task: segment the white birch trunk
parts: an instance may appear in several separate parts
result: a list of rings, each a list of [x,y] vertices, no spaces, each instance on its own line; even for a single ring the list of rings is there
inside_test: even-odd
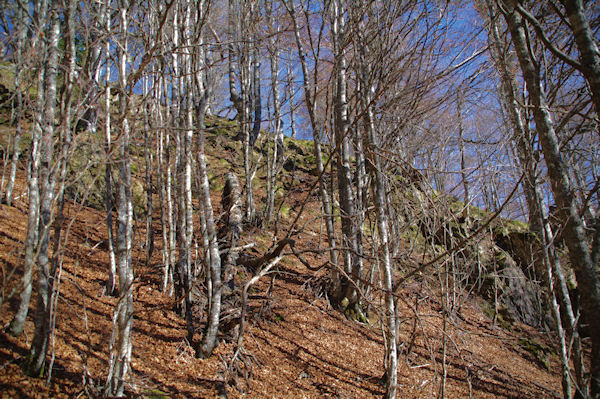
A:
[[[10,331],[12,335],[19,336],[22,332],[28,314],[31,297],[33,281],[33,272],[36,261],[36,256],[38,243],[40,194],[39,186],[40,158],[40,150],[42,131],[42,119],[44,99],[44,73],[39,73],[37,79],[37,97],[35,105],[30,156],[28,167],[28,211],[27,232],[24,245],[25,252],[23,277],[18,309],[10,325]],[[38,17],[37,23],[45,25],[48,4],[45,0],[37,4],[36,13]],[[35,37],[31,46],[41,51],[45,51]],[[43,71],[43,67],[39,68]]]
[[[117,273],[119,278],[118,289],[118,301],[113,316],[113,330],[111,340],[109,366],[105,396],[123,396],[125,388],[125,382],[129,372],[132,346],[131,335],[133,324],[133,286],[134,278],[131,254],[132,248],[132,234],[133,212],[131,193],[131,174],[129,153],[130,129],[128,118],[129,102],[127,91],[128,40],[128,29],[127,0],[121,0],[119,6],[119,17],[120,24],[119,39],[120,43],[118,53],[119,72],[120,134],[120,147],[118,163],[119,167],[117,201],[117,223],[116,246]]]
[[[58,44],[60,32],[59,8],[54,4],[49,12],[50,23],[47,46],[48,56],[44,68],[44,97],[42,127],[42,135],[40,149],[40,212],[37,261],[38,282],[37,287],[37,307],[34,319],[35,329],[26,368],[29,375],[40,376],[44,371],[48,346],[50,321],[50,296],[52,292],[53,274],[49,257],[49,231],[51,227],[55,180],[54,157],[55,122],[57,91],[58,62],[59,52]]]
[[[105,200],[106,206],[106,216],[107,238],[109,261],[108,279],[106,286],[106,291],[108,295],[117,295],[117,270],[115,252],[114,234],[113,225],[113,212],[112,165],[111,159],[112,155],[111,129],[111,98],[110,77],[111,73],[110,60],[110,38],[107,36],[105,47],[106,66],[105,67],[105,82],[106,86],[104,107],[105,111],[105,152],[107,161],[105,167],[105,174],[106,196]],[[108,5],[109,0],[105,0],[103,5],[104,21],[107,34],[110,37],[111,28],[110,9]]]

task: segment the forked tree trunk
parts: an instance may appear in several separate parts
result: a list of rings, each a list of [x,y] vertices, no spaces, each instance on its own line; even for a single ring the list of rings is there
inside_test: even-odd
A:
[[[34,335],[27,360],[26,369],[28,375],[35,376],[40,376],[44,373],[49,337],[51,305],[50,301],[54,282],[54,273],[49,257],[49,231],[51,227],[56,171],[54,163],[55,118],[56,110],[58,64],[59,50],[58,45],[60,30],[60,18],[58,6],[54,3],[49,12],[50,24],[47,42],[48,56],[44,69],[44,97],[42,127],[42,135],[40,149],[40,200],[38,233],[39,242],[37,258],[37,291],[37,306],[34,321],[35,326]]]

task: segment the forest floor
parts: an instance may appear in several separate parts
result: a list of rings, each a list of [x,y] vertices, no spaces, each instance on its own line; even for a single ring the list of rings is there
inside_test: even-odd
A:
[[[380,397],[384,394],[383,377],[384,343],[379,322],[373,316],[369,325],[348,320],[330,305],[324,292],[325,270],[313,273],[291,256],[283,257],[277,273],[262,279],[251,293],[246,334],[243,341],[246,362],[236,380],[229,385],[224,382],[227,365],[236,346],[224,338],[213,355],[207,359],[195,358],[193,349],[200,340],[206,316],[197,308],[194,342],[187,342],[185,322],[175,311],[175,299],[161,292],[161,232],[156,233],[156,249],[149,265],[145,265],[144,226],[141,220],[135,228],[134,266],[135,270],[132,370],[127,393],[132,397],[161,398],[212,398],[226,391],[227,397],[284,398],[355,398]],[[408,283],[399,293],[399,398],[438,397],[445,373],[445,398],[469,397],[544,398],[560,396],[560,365],[556,356],[548,353],[543,357],[528,344],[541,348],[553,347],[553,337],[518,323],[506,330],[494,324],[482,309],[480,301],[476,297],[462,296],[462,305],[447,322],[444,335],[439,289],[435,289],[437,277]],[[24,334],[17,338],[0,331],[0,397],[93,397],[106,376],[115,298],[104,295],[108,261],[105,240],[105,215],[99,211],[70,203],[65,207],[67,244],[64,252],[56,324],[51,350],[54,355],[51,382],[25,377],[20,367],[33,337],[33,323],[29,317]],[[13,207],[0,205],[0,259],[4,298],[20,278],[27,216],[25,173],[20,170],[17,183],[17,199]],[[319,210],[318,197],[312,196],[302,220],[310,227],[295,240],[298,250],[322,246],[318,224],[309,222]],[[243,234],[243,243],[256,242],[256,251],[262,253],[276,240],[275,234],[249,230]],[[279,238],[304,195],[301,184],[290,197],[289,216],[279,221]],[[16,310],[18,296],[1,305],[0,326],[6,328]],[[322,265],[326,255],[307,255],[306,259],[314,266]],[[221,194],[215,191],[213,201],[218,212]],[[247,274],[240,272],[238,278],[243,280]],[[33,298],[30,315],[36,305]]]

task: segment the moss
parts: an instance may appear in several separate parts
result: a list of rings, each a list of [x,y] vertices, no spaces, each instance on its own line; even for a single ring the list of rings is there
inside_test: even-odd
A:
[[[349,306],[349,300],[345,296],[340,303],[342,309],[345,316],[350,320],[356,321],[365,324],[369,324],[369,320],[360,307],[361,306],[357,303],[352,306]]]
[[[491,320],[495,320],[498,325],[504,330],[509,331],[513,331],[513,324],[509,315],[505,308],[504,309],[501,305],[498,309],[498,313],[495,313],[495,309],[493,305],[487,301],[483,301],[482,308],[482,312]]]
[[[549,373],[551,371],[550,366],[550,356],[555,355],[551,349],[547,346],[540,343],[536,341],[530,337],[521,337],[518,342],[519,347],[532,354],[535,358],[539,365],[543,366]]]
[[[153,390],[149,390],[142,393],[142,397],[146,399],[167,399],[170,397],[168,393],[164,392],[159,389],[151,389]]]
[[[284,218],[289,218],[290,212],[290,207],[285,205],[282,205],[280,209],[280,216]]]
[[[529,228],[528,224],[517,220],[501,219],[499,223],[495,227],[494,225],[493,231],[495,235],[506,236],[516,232],[519,233],[525,233],[529,232]]]

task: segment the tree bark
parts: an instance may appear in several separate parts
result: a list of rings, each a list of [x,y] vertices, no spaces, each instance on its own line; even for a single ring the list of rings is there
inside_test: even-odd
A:
[[[106,293],[112,296],[117,294],[117,270],[115,252],[115,244],[113,224],[113,208],[112,167],[112,143],[111,138],[112,134],[111,121],[111,94],[110,79],[111,71],[109,58],[110,50],[110,41],[106,39],[105,50],[106,54],[105,81],[106,86],[105,95],[105,152],[107,161],[105,167],[105,174],[106,196],[105,200],[106,208],[107,246],[108,246],[109,264],[108,276],[106,284]],[[104,21],[107,33],[110,34],[111,29],[110,14],[107,0],[103,5]]]
[[[350,153],[348,111],[346,93],[346,61],[344,45],[345,35],[344,19],[340,1],[336,0],[333,4],[333,24],[332,31],[334,47],[335,73],[334,125],[336,146],[337,170],[342,236],[342,245],[346,248],[343,252],[345,274],[360,280],[362,272],[358,259],[357,228],[355,221],[356,216],[353,185],[350,164]],[[343,306],[344,310],[351,309],[358,314],[362,314],[360,307],[360,296],[355,284],[342,280],[342,297],[332,298],[340,304],[346,299],[348,304]]]
[[[385,318],[386,350],[384,359],[386,386],[385,398],[392,399],[396,397],[397,389],[397,333],[395,305],[393,293],[393,266],[390,251],[389,220],[388,207],[386,199],[386,187],[381,158],[378,153],[376,132],[372,107],[372,85],[369,79],[368,66],[366,60],[367,49],[363,47],[359,49],[360,86],[361,90],[360,102],[363,109],[365,133],[365,140],[367,147],[367,167],[372,177],[371,182],[374,198],[376,214],[380,256],[379,265],[385,297],[384,314]],[[364,22],[360,21],[357,28],[358,42],[363,42]]]
[[[60,30],[60,18],[58,6],[54,3],[49,12],[50,23],[47,48],[48,56],[44,69],[44,98],[42,126],[42,135],[40,149],[40,216],[38,228],[38,234],[39,244],[37,258],[37,290],[37,306],[34,320],[35,328],[26,367],[27,373],[32,376],[41,376],[44,372],[49,336],[51,304],[50,299],[53,290],[54,276],[48,250],[49,240],[49,231],[51,227],[55,180],[54,157],[55,121],[57,93],[57,83],[59,50],[58,45]]]
[[[582,0],[561,0],[564,6],[570,23],[570,27],[573,32],[575,43],[579,51],[579,55],[581,66],[581,71],[588,82],[591,90],[593,102],[596,110],[596,114],[600,116],[600,52],[586,16]]]
[[[11,335],[18,336],[22,333],[29,309],[33,282],[33,272],[36,262],[39,232],[39,224],[40,188],[39,184],[40,172],[40,150],[42,131],[42,118],[44,102],[44,70],[43,65],[37,79],[37,98],[35,104],[31,149],[28,167],[28,210],[27,231],[24,246],[24,270],[22,280],[22,285],[18,309],[10,325]],[[48,4],[45,0],[36,4],[37,23],[41,26],[46,24]],[[34,38],[31,45],[35,48],[44,51],[38,39]]]
[[[564,229],[564,235],[570,258],[577,280],[584,318],[589,325],[592,343],[591,360],[592,358],[590,390],[592,396],[600,395],[600,318],[596,316],[600,310],[600,293],[597,266],[593,264],[590,251],[586,239],[583,222],[569,178],[569,166],[564,159],[543,92],[538,71],[535,67],[527,46],[526,35],[526,29],[523,19],[511,4],[504,3],[504,14],[527,86],[533,107],[533,114],[549,175],[553,194],[558,208],[558,213]]]
[[[123,396],[125,387],[125,381],[128,375],[130,366],[132,345],[131,336],[133,325],[133,286],[134,278],[131,254],[132,250],[132,234],[133,210],[131,192],[131,173],[129,152],[130,136],[130,129],[128,117],[129,107],[129,97],[127,93],[128,35],[128,0],[121,0],[119,4],[119,55],[118,59],[119,67],[119,87],[120,121],[119,125],[120,141],[119,158],[117,162],[119,166],[117,201],[117,222],[116,249],[117,271],[119,280],[118,285],[118,301],[113,316],[113,330],[111,340],[109,367],[107,381],[104,392],[106,396]]]
[[[22,133],[22,122],[24,101],[23,96],[23,89],[21,86],[21,76],[22,72],[25,68],[25,61],[23,58],[23,48],[26,37],[27,28],[26,21],[29,15],[26,15],[24,6],[19,3],[16,7],[16,17],[14,24],[16,39],[14,60],[15,64],[14,85],[15,94],[14,103],[14,120],[15,130],[12,145],[12,154],[8,178],[4,195],[3,200],[8,206],[12,206],[12,200],[17,168],[20,155],[20,144]]]

